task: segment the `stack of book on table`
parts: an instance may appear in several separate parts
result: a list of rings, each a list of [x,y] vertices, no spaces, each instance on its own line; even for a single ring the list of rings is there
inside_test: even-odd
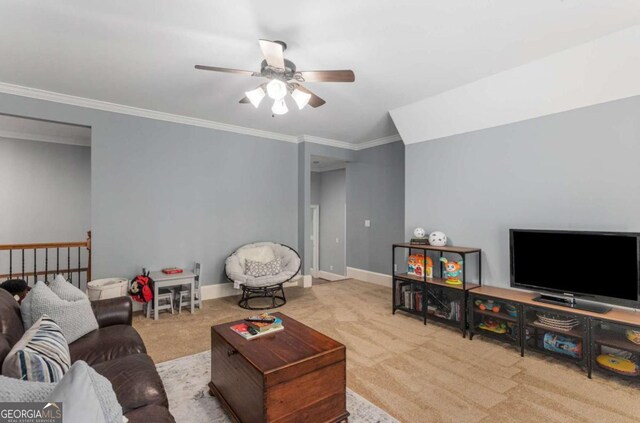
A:
[[[267,313],[264,313],[259,315],[248,317],[245,322],[229,327],[235,332],[244,338],[248,340],[265,335],[283,330],[282,320]]]

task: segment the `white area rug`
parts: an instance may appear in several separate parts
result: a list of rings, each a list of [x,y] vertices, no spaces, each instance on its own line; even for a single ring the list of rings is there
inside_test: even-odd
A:
[[[210,378],[210,351],[201,353],[158,364],[157,369],[163,381],[168,397],[171,412],[178,423],[202,423],[206,422],[223,423],[231,422],[216,399],[208,394],[208,385]],[[379,408],[347,388],[347,409],[351,414],[349,418],[349,423],[396,423],[395,419]]]

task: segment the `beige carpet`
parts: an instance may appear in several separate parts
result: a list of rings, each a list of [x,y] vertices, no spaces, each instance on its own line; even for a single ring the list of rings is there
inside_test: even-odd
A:
[[[429,322],[426,328],[418,318],[402,314],[391,315],[391,289],[355,280],[317,285],[310,289],[286,288],[289,303],[279,310],[345,344],[347,348],[348,387],[404,422],[575,422],[638,422],[640,417],[640,389],[626,382],[596,374],[591,381],[579,367],[531,353],[524,358],[512,347],[477,336],[471,341],[462,338],[459,331]],[[136,314],[133,324],[140,332],[153,359],[160,362],[210,349],[210,325],[246,317],[248,312],[237,307],[237,297],[205,301],[202,310],[191,316],[186,310],[180,315],[161,314],[160,320],[153,321]]]

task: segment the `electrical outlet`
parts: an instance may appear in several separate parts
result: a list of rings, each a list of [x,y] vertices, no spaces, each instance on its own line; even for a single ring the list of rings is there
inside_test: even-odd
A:
[[[336,243],[339,243],[339,239],[340,238],[336,237]]]
[[[333,271],[333,266],[330,266],[330,270]]]
[[[394,272],[397,272],[397,264],[394,264]]]
[[[369,227],[371,226],[371,220],[369,219],[365,219],[364,224],[364,226],[368,228]]]

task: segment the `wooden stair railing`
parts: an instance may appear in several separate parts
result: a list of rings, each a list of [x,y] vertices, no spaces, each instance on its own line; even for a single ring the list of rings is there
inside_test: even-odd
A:
[[[63,274],[72,284],[74,280],[74,274],[77,274],[77,282],[79,288],[82,280],[82,274],[85,273],[85,282],[91,281],[91,231],[87,231],[87,240],[76,242],[45,243],[13,244],[0,245],[0,253],[8,250],[8,267],[0,260],[1,269],[8,273],[0,274],[0,282],[7,279],[18,278],[29,281],[29,277],[33,277],[34,285],[39,276],[44,275],[44,281],[48,280],[48,275]],[[76,257],[72,258],[74,249],[77,249]],[[86,260],[82,259],[84,250],[86,250]],[[49,250],[55,250],[51,256]],[[61,249],[64,253],[61,261]],[[77,266],[72,268],[72,261]],[[44,254],[44,263],[41,262]],[[66,267],[64,262],[66,257]],[[83,261],[86,265],[82,266]]]

